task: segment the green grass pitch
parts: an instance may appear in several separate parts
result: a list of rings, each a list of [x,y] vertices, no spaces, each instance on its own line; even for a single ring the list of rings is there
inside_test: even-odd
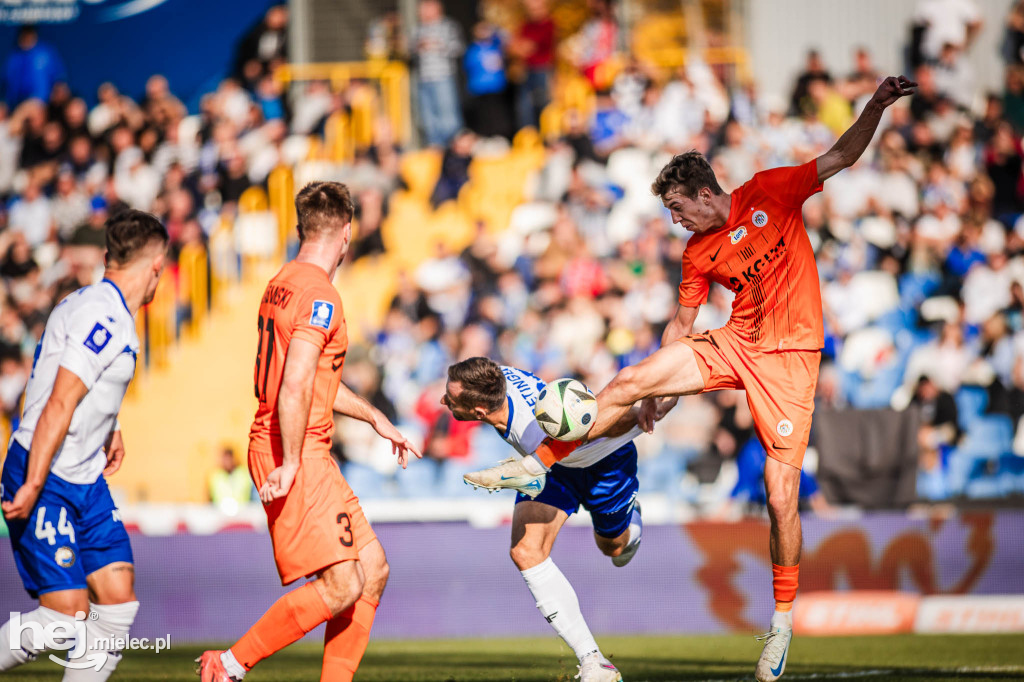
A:
[[[894,636],[827,638],[796,637],[792,646],[784,680],[972,680],[1024,680],[1024,635],[974,635],[942,636],[902,635]],[[357,677],[357,682],[449,682],[502,681],[529,682],[571,681],[577,672],[575,656],[553,637],[541,639],[404,641],[372,641]],[[760,647],[751,636],[651,636],[647,637],[598,637],[604,652],[612,658],[627,682],[658,682],[712,680],[750,680]],[[122,682],[178,681],[195,680],[192,661],[202,649],[182,646],[157,655],[130,651],[111,680]],[[249,682],[306,682],[320,679],[320,648],[314,645],[295,645],[260,664],[245,680]],[[2,676],[3,682],[58,680],[62,674],[57,665],[45,659]]]

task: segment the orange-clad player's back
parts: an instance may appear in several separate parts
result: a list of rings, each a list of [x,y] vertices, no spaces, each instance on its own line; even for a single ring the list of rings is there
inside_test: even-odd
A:
[[[268,284],[259,309],[258,319],[259,337],[254,372],[254,390],[259,403],[250,433],[250,445],[255,449],[271,452],[278,460],[282,457],[279,421],[277,407],[284,363],[291,341],[296,338],[313,344],[322,350],[316,372],[303,452],[303,457],[312,454],[326,455],[330,447],[333,430],[333,404],[337,393],[348,343],[341,299],[323,269],[308,263],[293,261],[284,266]]]

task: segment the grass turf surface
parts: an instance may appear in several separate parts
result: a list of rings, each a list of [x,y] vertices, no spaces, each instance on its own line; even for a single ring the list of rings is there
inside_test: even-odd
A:
[[[829,638],[795,637],[783,680],[861,679],[873,682],[881,680],[1024,680],[1024,635],[965,635],[953,636],[901,635],[893,636]],[[372,641],[356,679],[360,682],[463,682],[493,680],[524,682],[571,681],[577,672],[575,656],[554,637],[539,639],[407,641]],[[709,680],[750,680],[760,647],[751,636],[652,636],[648,637],[599,637],[599,642],[629,682],[657,682]],[[117,682],[195,681],[192,660],[202,652],[200,647],[173,646],[171,651],[156,655],[144,652],[128,652],[112,679]],[[291,647],[260,664],[246,679],[250,682],[306,682],[320,679],[320,647],[302,644]],[[62,671],[45,657],[38,662],[3,675],[4,682],[58,680]]]

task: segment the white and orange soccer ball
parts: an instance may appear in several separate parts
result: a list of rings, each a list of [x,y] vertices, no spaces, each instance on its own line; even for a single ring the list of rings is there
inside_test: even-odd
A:
[[[593,393],[580,381],[569,378],[563,378],[548,383],[539,395],[533,410],[536,420],[547,435],[560,441],[572,441],[582,439],[590,430],[597,419],[597,402]]]

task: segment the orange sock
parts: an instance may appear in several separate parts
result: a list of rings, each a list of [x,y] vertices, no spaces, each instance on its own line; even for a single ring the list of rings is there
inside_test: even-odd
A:
[[[328,607],[312,583],[308,583],[280,597],[267,611],[231,649],[237,661],[248,671],[258,662],[289,645],[331,617]]]
[[[560,441],[549,437],[544,439],[540,445],[535,449],[535,454],[546,467],[550,467],[568,456],[585,441],[582,439],[568,442]]]
[[[354,605],[338,616],[328,621],[326,629],[321,682],[351,682],[367,646],[378,603],[363,595]]]
[[[776,606],[776,611],[787,612],[791,610],[798,588],[799,564],[792,566],[783,566],[772,564],[774,595]]]

